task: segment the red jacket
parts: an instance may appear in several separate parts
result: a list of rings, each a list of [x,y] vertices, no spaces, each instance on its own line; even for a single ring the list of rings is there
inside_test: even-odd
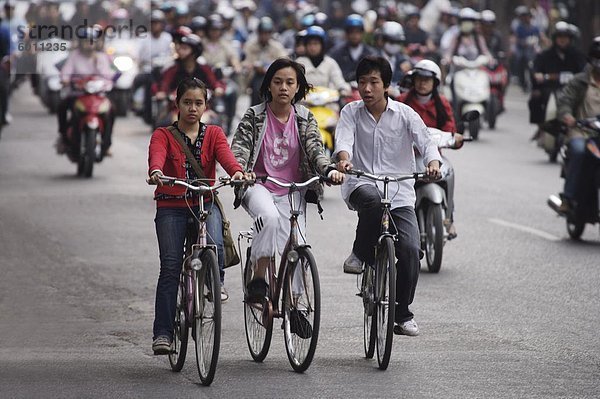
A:
[[[440,98],[448,116],[448,119],[444,125],[445,126],[437,126],[437,115],[435,105],[433,98],[426,103],[423,104],[419,103],[418,99],[414,96],[407,102],[410,91],[402,94],[398,97],[398,101],[402,102],[408,105],[420,115],[427,127],[433,127],[448,132],[456,133],[456,127],[452,107],[446,98],[440,95]]]
[[[157,128],[152,135],[149,147],[149,166],[148,175],[159,169],[164,175],[184,179],[186,175],[185,165],[186,157],[185,153],[179,144],[167,128]],[[216,175],[216,161],[220,164],[230,176],[243,169],[232,154],[226,138],[221,128],[210,124],[206,130],[202,145],[201,158],[201,166],[206,177],[214,179]],[[169,186],[156,187],[155,194],[184,195],[186,188],[179,186]],[[171,200],[157,200],[157,207],[187,207],[185,200],[173,199]]]

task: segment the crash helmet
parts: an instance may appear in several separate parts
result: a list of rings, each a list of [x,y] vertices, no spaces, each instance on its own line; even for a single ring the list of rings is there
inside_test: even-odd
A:
[[[275,28],[273,20],[269,17],[265,16],[260,18],[257,28],[259,32],[273,32]]]
[[[532,15],[530,8],[524,5],[521,5],[515,8],[515,13],[517,17],[530,16]]]
[[[384,41],[391,42],[399,44],[405,42],[405,37],[404,30],[401,24],[397,22],[393,21],[385,21],[381,28],[381,31]]]
[[[314,16],[314,24],[321,27],[326,27],[327,23],[328,23],[328,15],[322,12],[317,12]]]
[[[425,59],[420,61],[415,64],[412,70],[412,74],[413,76],[417,75],[427,77],[432,77],[434,80],[436,86],[440,84],[442,76],[441,71],[439,67],[435,62],[430,60]]]
[[[305,39],[307,40],[311,38],[316,38],[320,39],[322,43],[324,43],[326,39],[327,36],[325,31],[322,27],[314,25],[306,29],[306,34]]]
[[[588,53],[588,62],[593,65],[595,69],[600,69],[600,36],[596,36],[593,40],[589,48]]]
[[[460,21],[479,21],[481,18],[480,13],[469,7],[463,7],[459,12],[458,16]]]
[[[182,37],[183,37],[193,33],[190,27],[186,26],[179,26],[176,30],[171,33],[173,41],[174,42],[181,42]]]
[[[166,18],[164,12],[158,9],[156,9],[152,11],[151,16],[151,21],[154,22],[160,22],[164,23],[166,22]]]
[[[362,16],[358,14],[351,14],[345,18],[344,27],[347,30],[354,28],[358,28],[359,29],[364,30],[364,20]]]
[[[417,17],[420,18],[421,14],[420,10],[417,6],[410,4],[409,4],[405,6],[403,10],[405,15],[406,20],[407,20],[413,17]]]
[[[206,18],[203,16],[199,15],[191,19],[189,27],[194,32],[201,30],[204,30],[207,26],[208,22]]]
[[[300,23],[301,27],[305,29],[316,24],[316,20],[315,15],[311,13],[308,13],[303,15],[300,19]]]
[[[572,28],[570,24],[564,21],[560,21],[555,24],[554,29],[552,33],[552,40],[554,41],[557,36],[567,36],[571,38],[572,40],[574,37],[574,33]]]
[[[223,20],[221,15],[219,14],[213,14],[209,16],[207,23],[207,29],[218,29],[220,30],[224,28]]]
[[[198,35],[191,33],[181,37],[180,42],[181,44],[185,44],[191,47],[194,54],[195,54],[195,58],[199,57],[202,53],[203,51],[203,47],[201,39]]]
[[[481,20],[483,23],[490,24],[494,24],[496,21],[496,15],[493,10],[486,9],[481,12]]]

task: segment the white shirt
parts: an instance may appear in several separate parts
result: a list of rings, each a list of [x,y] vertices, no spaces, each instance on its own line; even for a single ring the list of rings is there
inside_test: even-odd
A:
[[[386,108],[378,122],[367,109],[362,100],[351,102],[342,109],[335,133],[335,148],[334,157],[341,151],[347,151],[354,168],[378,175],[391,175],[410,174],[417,171],[416,163],[413,148],[413,143],[423,156],[424,166],[433,160],[441,161],[441,156],[426,126],[418,114],[411,107],[389,98]],[[392,200],[392,209],[407,206],[414,207],[416,199],[414,188],[414,179],[409,179],[401,182],[388,184],[389,196]],[[350,194],[359,186],[367,184],[374,186],[376,183],[365,178],[348,175],[341,187],[342,197],[350,208],[349,200]],[[383,189],[383,183],[377,183],[381,193]]]
[[[308,82],[314,86],[319,86],[326,87],[338,90],[343,90],[349,92],[351,89],[350,85],[344,80],[342,71],[336,61],[327,55],[325,55],[323,60],[318,67],[314,66],[309,58],[305,56],[299,57],[296,61],[305,67],[305,75]]]
[[[140,39],[139,52],[138,56],[141,63],[149,64],[156,58],[165,57],[169,57],[173,52],[171,48],[172,38],[171,34],[165,31],[163,31],[157,39],[149,33],[148,36]]]

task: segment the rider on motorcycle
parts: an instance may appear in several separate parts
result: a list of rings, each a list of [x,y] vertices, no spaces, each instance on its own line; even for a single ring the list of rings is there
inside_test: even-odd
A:
[[[349,84],[345,81],[340,67],[336,61],[325,53],[325,48],[326,34],[323,28],[316,26],[311,26],[306,31],[306,55],[297,59],[297,62],[301,64],[305,67],[305,75],[308,82],[314,86],[319,86],[333,88],[338,90],[344,94],[350,94],[351,88]]]
[[[588,62],[583,71],[575,75],[563,89],[558,97],[557,106],[558,118],[564,122],[569,128],[567,137],[569,164],[565,177],[564,191],[561,196],[562,202],[559,209],[561,213],[568,213],[573,206],[572,202],[577,192],[580,183],[579,178],[585,156],[585,150],[586,141],[585,132],[575,127],[577,119],[593,117],[600,115],[600,70],[600,35],[593,40],[588,52]]]
[[[344,79],[348,82],[352,82],[356,80],[355,74],[358,63],[364,56],[371,55],[375,55],[377,51],[372,47],[363,42],[364,34],[364,21],[363,17],[357,14],[351,14],[345,19],[344,26],[346,37],[346,41],[335,47],[330,50],[329,55],[337,62],[341,69]]]
[[[529,102],[530,118],[530,123],[538,124],[538,130],[533,139],[537,138],[540,131],[539,124],[545,122],[546,108],[548,101],[552,92],[559,90],[572,78],[574,74],[581,72],[585,65],[585,55],[575,47],[573,45],[575,37],[573,31],[568,23],[561,21],[556,23],[554,31],[552,34],[552,47],[538,54],[534,60],[532,74],[533,72],[532,90]]]
[[[94,75],[98,75],[108,80],[112,79],[114,75],[111,65],[110,57],[106,53],[97,50],[96,42],[99,37],[99,30],[90,27],[86,27],[77,31],[77,48],[73,50],[60,70],[61,78],[64,87],[70,87],[71,79]],[[67,150],[68,144],[67,132],[68,128],[68,112],[72,107],[77,97],[78,93],[71,92],[59,104],[57,110],[59,137],[55,145],[56,149],[59,154],[63,154]],[[112,131],[112,127],[114,120],[114,113],[110,112],[107,116],[108,120],[105,120],[107,144],[106,149],[110,147]]]
[[[165,31],[166,20],[163,12],[159,10],[154,10],[151,14],[150,36],[147,40],[142,40],[139,49],[140,68],[143,72],[134,79],[133,89],[134,93],[139,87],[145,86],[144,99],[143,118],[146,123],[151,123],[151,87],[152,83],[159,80],[163,65],[162,60],[172,58],[172,48],[171,50],[172,35]],[[156,59],[161,61],[155,65]]]
[[[198,63],[197,58],[203,53],[203,47],[200,38],[196,35],[191,33],[182,36],[175,44],[177,58],[174,65],[163,72],[158,90],[155,96],[159,99],[163,99],[175,90],[179,82],[188,77],[195,77],[206,83],[209,89],[212,90],[214,95],[219,96],[223,95],[225,87],[223,83],[219,81],[212,70],[208,65]]]
[[[415,110],[423,120],[426,126],[436,128],[446,132],[452,132],[456,141],[456,148],[460,148],[463,143],[461,134],[455,133],[456,129],[452,107],[449,102],[438,90],[441,83],[441,71],[438,65],[430,60],[420,60],[409,73],[412,86],[409,91],[405,92],[398,97],[398,101],[405,103]],[[454,172],[448,159],[443,156],[442,163],[442,172],[447,185],[447,198],[448,202],[447,217],[444,223],[450,240],[458,236],[453,222],[454,198]]]
[[[481,13],[481,33],[485,40],[488,49],[494,58],[500,58],[501,54],[505,52],[504,43],[503,44],[502,34],[496,27],[496,14],[491,10],[483,10]]]
[[[511,48],[513,68],[517,75],[520,84],[524,91],[528,90],[526,79],[528,64],[535,56],[539,51],[541,41],[546,41],[545,37],[538,27],[531,23],[532,15],[530,9],[526,6],[518,6],[515,10],[518,19],[512,28],[513,30],[511,37]]]
[[[469,60],[474,60],[480,55],[484,55],[491,56],[483,36],[478,31],[477,24],[480,20],[480,14],[471,8],[466,7],[460,10],[459,15],[459,30],[450,41],[450,43],[443,56],[442,62],[449,65],[454,55],[462,56]]]
[[[246,57],[243,63],[244,67],[247,71],[248,79],[248,86],[252,92],[251,105],[255,105],[261,102],[259,93],[262,82],[268,67],[274,60],[282,57],[286,57],[288,53],[284,46],[273,38],[272,35],[275,29],[273,20],[269,17],[262,17],[259,22],[257,28],[258,34],[254,37],[250,39],[244,44],[243,51]]]

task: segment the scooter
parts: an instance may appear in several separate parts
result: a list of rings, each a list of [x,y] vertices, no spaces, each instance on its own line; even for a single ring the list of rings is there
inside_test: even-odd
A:
[[[154,57],[151,62],[141,66],[141,73],[147,75],[149,79],[145,79],[144,84],[139,87],[132,95],[132,110],[137,114],[142,117],[145,123],[154,126],[154,118],[156,114],[152,110],[152,101],[153,87],[160,79],[162,74],[169,66],[173,64],[174,60],[173,55]]]
[[[339,108],[340,94],[338,90],[317,86],[309,92],[304,101],[304,103],[314,115],[320,130],[327,156],[332,155],[334,148],[334,136],[335,128],[339,119]]]
[[[589,133],[586,143],[586,150],[584,163],[581,169],[583,173],[579,177],[580,182],[575,198],[571,201],[569,213],[563,213],[559,210],[563,199],[556,195],[552,195],[548,198],[547,203],[558,215],[566,218],[567,231],[570,237],[575,240],[580,239],[586,224],[593,224],[600,223],[600,114],[598,116],[577,121],[577,127],[578,127]],[[561,170],[561,177],[564,177],[569,167],[569,161],[567,148],[564,144],[561,150],[561,155],[564,161]]]
[[[102,161],[110,144],[109,138],[112,122],[112,103],[106,95],[111,90],[113,82],[98,76],[90,76],[79,79],[74,79],[72,84],[75,91],[81,93],[73,103],[72,114],[67,132],[67,154],[72,162],[76,162],[78,166],[77,171],[78,176],[82,176],[88,178],[92,176],[94,163]]]
[[[133,88],[133,82],[139,71],[137,59],[132,54],[138,54],[138,42],[135,38],[119,37],[106,42],[106,53],[112,57],[113,68],[121,74],[116,81],[112,91],[108,94],[113,103],[115,108],[115,112],[117,116],[126,116],[132,104]]]
[[[503,56],[499,54],[499,59],[490,61],[489,63],[481,67],[488,75],[490,83],[490,96],[487,104],[485,116],[488,125],[490,129],[495,129],[497,118],[500,113],[504,110],[504,94],[509,81],[508,76],[508,72],[502,61]]]
[[[61,100],[61,94],[63,90],[63,85],[61,81],[59,67],[68,57],[71,45],[69,41],[54,37],[40,42],[39,48],[48,50],[41,50],[36,52],[36,72],[39,77],[37,92],[42,103],[48,110],[52,114],[56,113],[59,104]]]
[[[415,182],[416,202],[415,209],[419,228],[421,249],[425,252],[425,259],[430,273],[438,273],[441,267],[443,254],[443,247],[448,239],[448,235],[444,227],[444,222],[447,218],[448,203],[447,192],[448,186],[447,179],[453,172],[452,166],[447,162],[442,165],[442,179],[435,181],[420,179]],[[432,138],[439,148],[446,148],[457,149],[455,140],[452,133],[433,128],[428,128]],[[479,118],[479,112],[471,111],[464,115],[463,120],[468,122]],[[416,154],[416,164],[422,167],[423,163],[421,155]],[[473,137],[464,137],[462,141],[472,141]]]
[[[473,110],[478,111],[479,115],[486,115],[487,105],[490,100],[490,82],[489,75],[480,68],[489,63],[489,56],[481,55],[474,60],[469,60],[461,56],[454,56],[452,59],[452,66],[453,72],[448,75],[452,92],[452,101],[454,106],[455,114],[459,116]],[[479,132],[481,127],[480,118],[468,122],[468,133],[474,140],[478,139]]]

